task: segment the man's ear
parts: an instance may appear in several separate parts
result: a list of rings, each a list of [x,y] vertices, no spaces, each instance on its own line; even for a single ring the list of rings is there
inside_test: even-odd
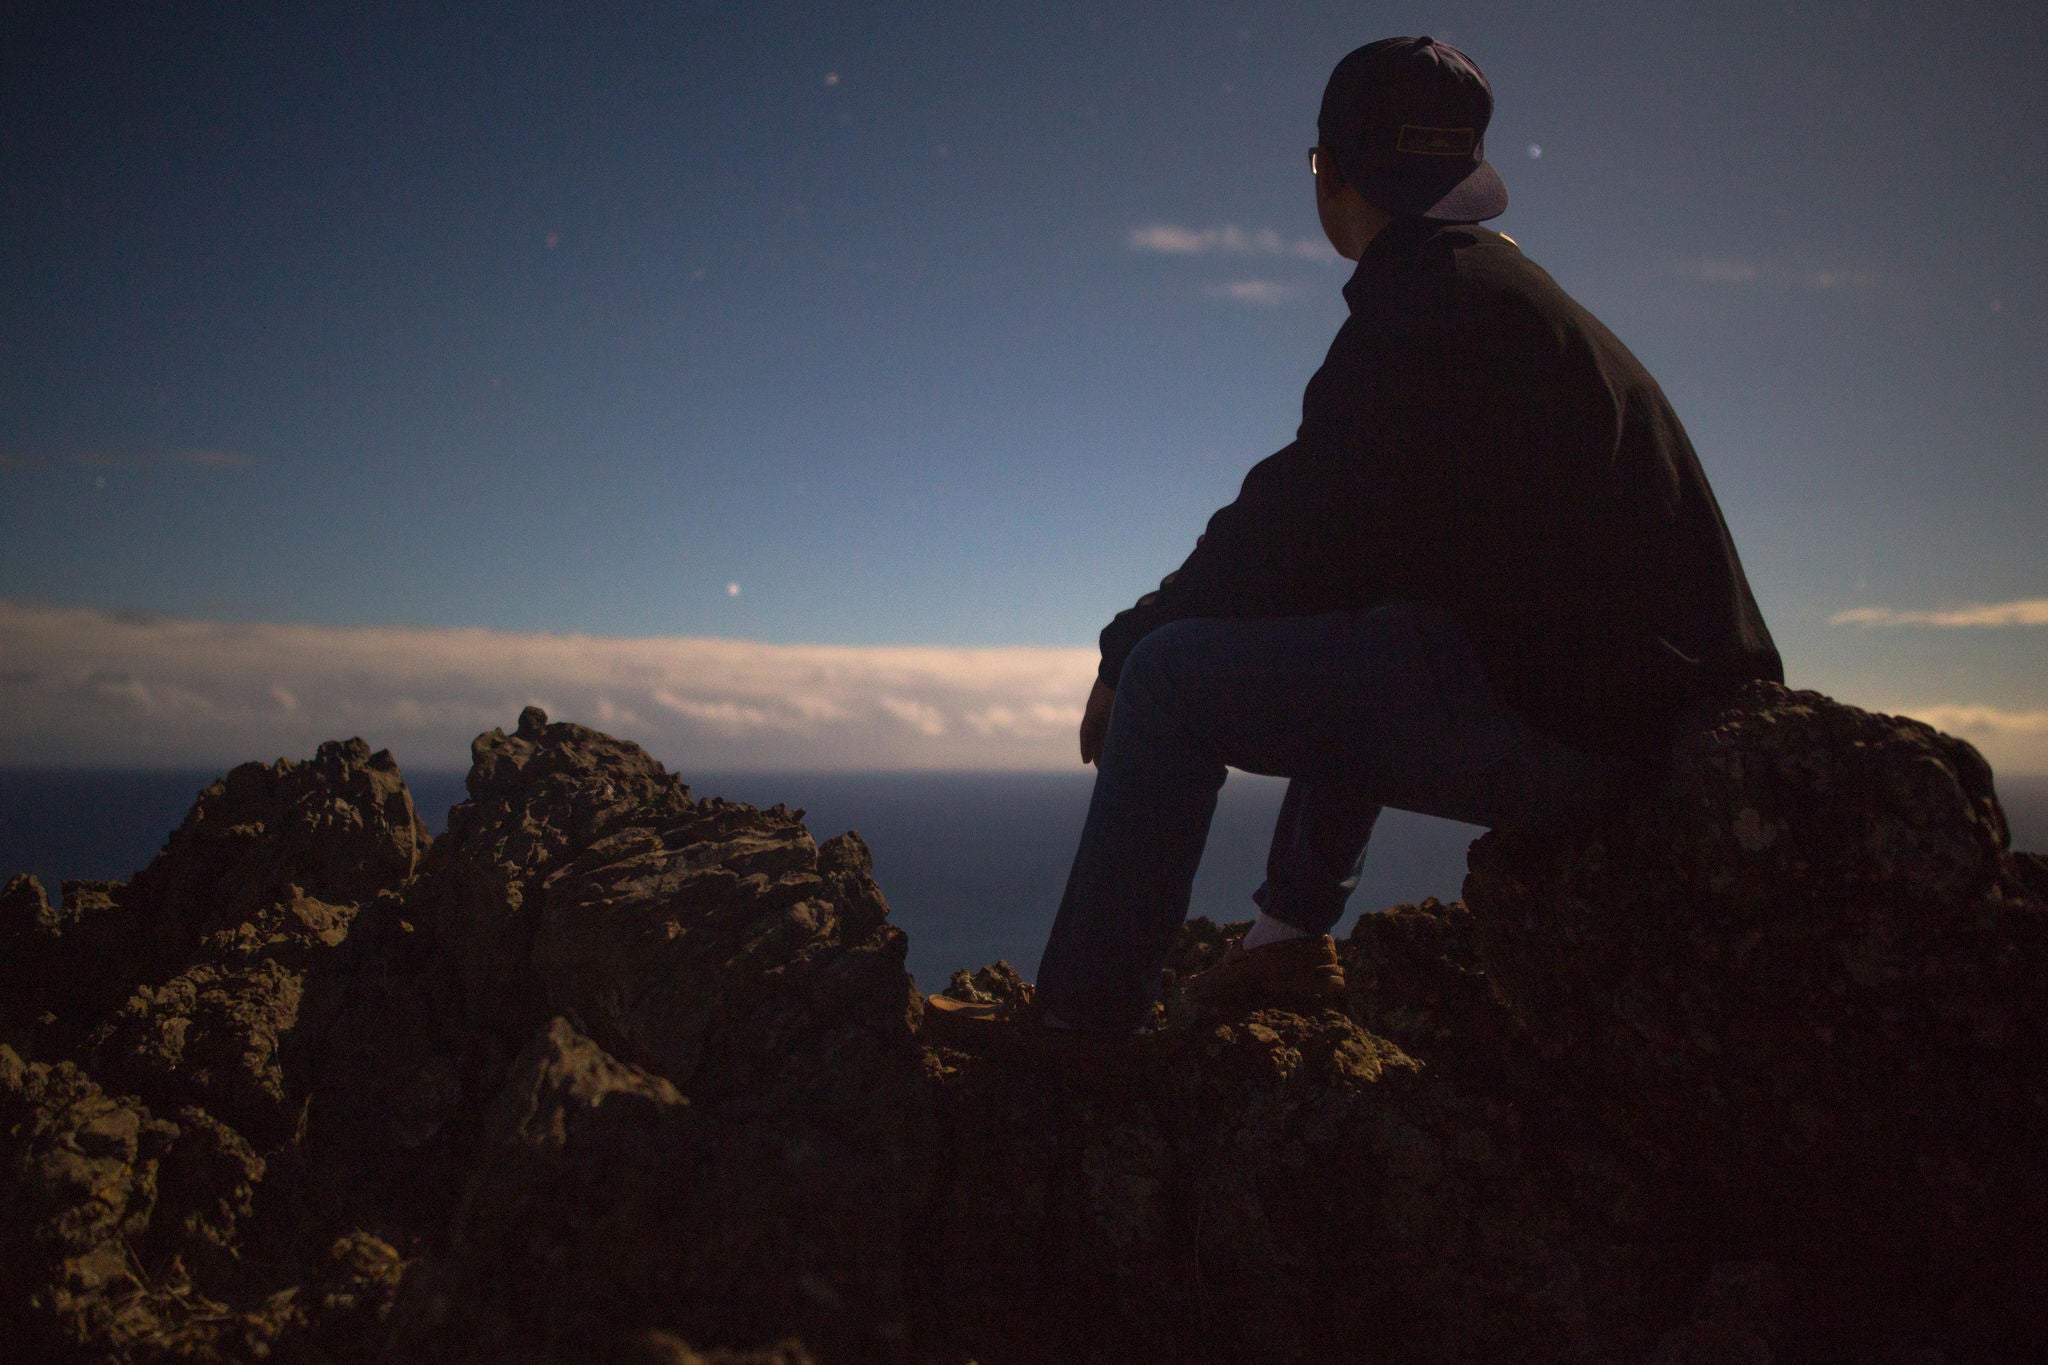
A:
[[[1318,168],[1315,177],[1318,200],[1335,200],[1347,187],[1347,183],[1337,167],[1335,158],[1326,151],[1318,158]]]

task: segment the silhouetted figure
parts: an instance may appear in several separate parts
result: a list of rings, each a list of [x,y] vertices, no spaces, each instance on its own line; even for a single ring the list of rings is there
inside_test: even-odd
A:
[[[1251,932],[1189,989],[1213,997],[1242,993],[1311,1002],[1341,995],[1344,981],[1331,937],[1383,805],[1489,826],[1563,819],[1611,799],[1667,748],[1674,723],[1755,678],[1782,680],[1782,668],[1702,469],[1670,404],[1634,355],[1503,235],[1476,225],[1505,211],[1507,190],[1482,153],[1492,90],[1466,55],[1428,38],[1386,38],[1346,55],[1327,83],[1310,160],[1320,221],[1333,247],[1358,265],[1343,291],[1352,311],[1306,390],[1297,440],[1251,469],[1236,500],[1216,513],[1184,563],[1101,632],[1102,665],[1080,731],[1082,759],[1100,766],[1090,811],[1029,1009],[1011,1013],[935,999],[930,1020],[945,1027],[999,1023],[1078,1034],[1128,1034],[1146,1018],[1180,925],[1226,766],[1290,778]]]

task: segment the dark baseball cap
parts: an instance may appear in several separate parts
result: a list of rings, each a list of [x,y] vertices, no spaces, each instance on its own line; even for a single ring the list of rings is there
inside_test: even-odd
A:
[[[1457,49],[1425,36],[1387,38],[1356,49],[1336,64],[1325,90],[1318,119],[1318,137],[1346,182],[1370,202],[1394,213],[1450,222],[1478,222],[1504,213],[1509,198],[1503,180],[1483,156],[1483,136],[1494,106],[1490,85],[1472,60]]]

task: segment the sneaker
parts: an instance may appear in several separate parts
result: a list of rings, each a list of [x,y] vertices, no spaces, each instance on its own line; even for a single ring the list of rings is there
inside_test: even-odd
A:
[[[1233,942],[1219,963],[1186,979],[1183,988],[1188,999],[1200,1005],[1245,999],[1256,999],[1319,1005],[1341,1005],[1347,985],[1332,936],[1322,935],[1283,940],[1247,951]]]
[[[1031,1059],[1102,1056],[1123,1049],[1141,1035],[1134,1033],[1112,1033],[1049,1025],[1034,1001],[970,1003],[942,995],[930,995],[926,1000],[921,1034],[924,1040],[978,1053]]]
[[[1028,1020],[1037,1027],[1035,1003],[1029,999],[980,1002],[961,1001],[942,994],[933,994],[926,998],[922,1032],[936,1037],[965,1036],[970,1038],[980,1036],[981,1029],[1001,1023],[1024,1023]]]

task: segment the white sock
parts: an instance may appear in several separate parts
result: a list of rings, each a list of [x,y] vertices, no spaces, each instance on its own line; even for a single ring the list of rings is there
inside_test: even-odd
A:
[[[1242,940],[1242,948],[1248,951],[1270,944],[1307,936],[1306,931],[1261,912]]]

